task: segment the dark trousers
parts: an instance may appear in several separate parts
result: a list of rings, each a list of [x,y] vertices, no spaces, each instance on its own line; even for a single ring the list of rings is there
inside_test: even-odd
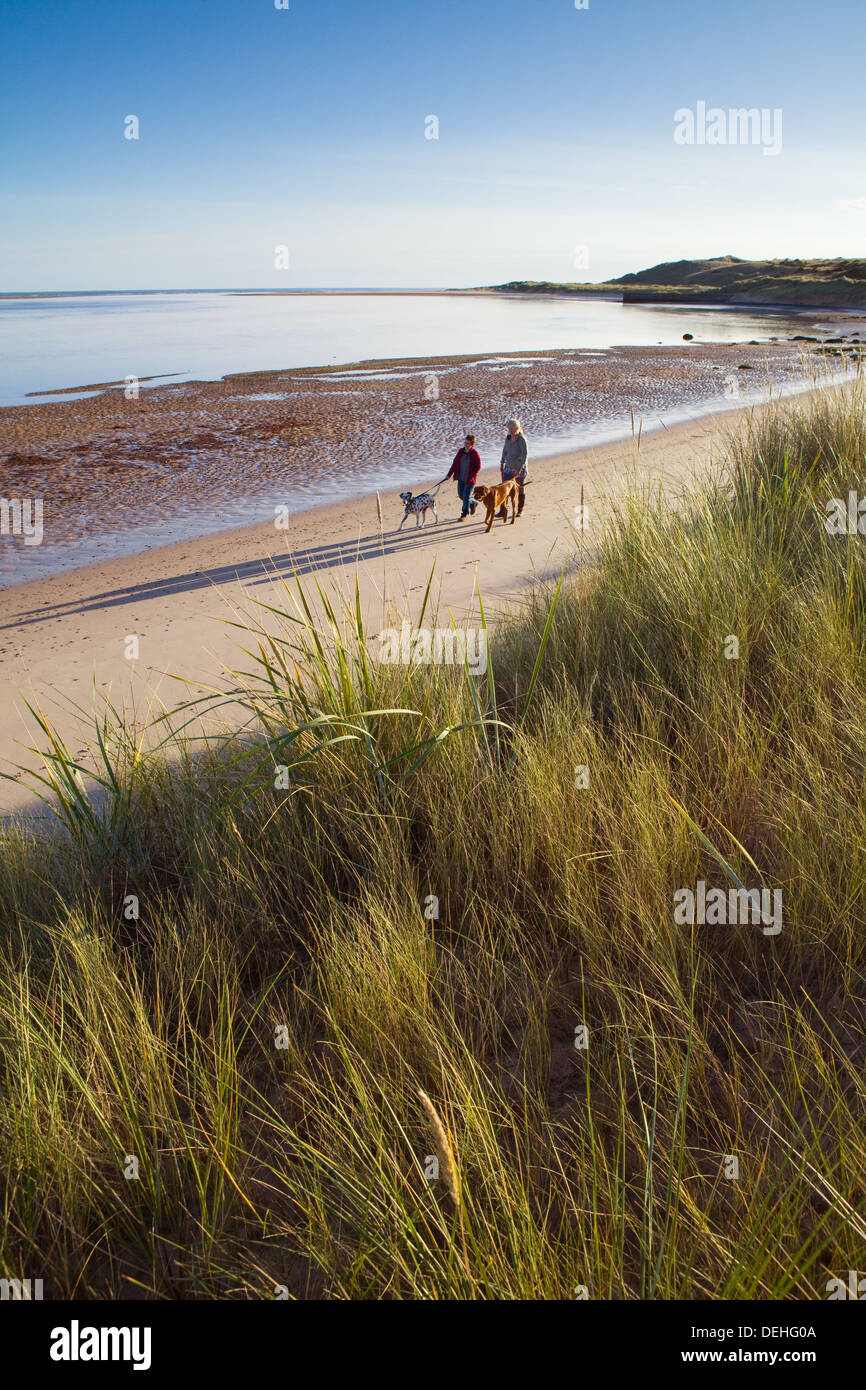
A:
[[[463,505],[461,514],[464,516],[469,514],[472,500],[472,494],[473,484],[470,482],[457,482],[458,495]]]
[[[519,483],[518,486],[517,515],[520,515],[524,507],[525,499],[525,493],[524,486]],[[504,518],[507,514],[507,509],[504,505],[500,509],[497,515]],[[508,479],[503,478],[502,481],[508,481]]]

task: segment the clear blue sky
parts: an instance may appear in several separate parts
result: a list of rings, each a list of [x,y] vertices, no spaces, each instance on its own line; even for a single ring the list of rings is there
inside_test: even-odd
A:
[[[576,11],[573,0],[294,0],[282,11],[270,0],[68,0],[56,4],[5,0],[0,15],[3,69],[0,85],[0,290],[237,286],[460,286],[517,278],[600,279],[664,259],[730,253],[746,256],[866,255],[866,3],[862,0],[589,0],[589,9]],[[767,157],[759,145],[678,145],[674,140],[674,111],[708,106],[782,109],[782,153]],[[126,116],[139,117],[140,139],[124,139]],[[274,247],[288,245],[289,269],[274,267]],[[425,139],[425,117],[439,118],[439,140]],[[575,247],[586,247],[587,268],[575,258]]]

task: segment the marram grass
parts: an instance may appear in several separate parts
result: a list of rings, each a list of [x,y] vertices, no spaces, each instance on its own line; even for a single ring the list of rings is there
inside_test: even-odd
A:
[[[490,671],[481,679],[456,666],[382,666],[356,606],[340,612],[321,594],[289,586],[283,612],[257,607],[238,641],[247,654],[224,699],[245,716],[244,733],[193,739],[200,706],[174,712],[148,741],[110,710],[98,729],[102,784],[95,800],[47,720],[37,712],[37,739],[46,752],[42,790],[61,816],[54,837],[6,831],[0,859],[0,1157],[2,1277],[43,1278],[47,1297],[454,1299],[817,1298],[860,1259],[866,1228],[863,1114],[866,845],[866,573],[861,535],[828,533],[826,504],[866,485],[864,399],[859,384],[760,412],[731,446],[729,467],[673,511],[650,495],[616,509],[591,562],[551,594],[540,588],[490,630]],[[785,919],[777,936],[754,924],[677,923],[673,895],[698,884],[782,889]]]

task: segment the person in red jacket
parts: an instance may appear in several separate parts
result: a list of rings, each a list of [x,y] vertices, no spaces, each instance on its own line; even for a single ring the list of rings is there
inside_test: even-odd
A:
[[[467,434],[463,446],[457,453],[449,471],[441,481],[443,483],[453,476],[457,482],[458,495],[462,503],[461,521],[469,514],[474,514],[477,504],[472,498],[472,490],[481,468],[481,461],[479,453],[475,448],[475,434]]]

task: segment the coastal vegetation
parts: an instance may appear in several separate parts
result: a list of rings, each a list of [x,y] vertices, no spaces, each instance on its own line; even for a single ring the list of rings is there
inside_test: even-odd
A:
[[[99,795],[44,714],[33,710],[45,770],[38,788],[58,813],[54,835],[6,827],[0,854],[0,1277],[44,1279],[46,1297],[417,1299],[814,1299],[861,1261],[866,1222],[864,986],[866,982],[866,567],[859,532],[827,530],[827,504],[864,487],[866,399],[860,382],[754,412],[719,468],[674,509],[654,491],[614,506],[600,535],[576,531],[574,566],[491,623],[484,674],[456,665],[380,663],[357,603],[342,608],[308,581],[287,585],[282,607],[252,606],[238,637],[243,656],[225,689],[155,718],[148,738],[109,706],[99,717]],[[698,884],[782,895],[773,935],[758,922],[683,921],[675,905]],[[197,716],[226,702],[247,721],[195,739]],[[429,589],[411,622],[434,623]]]
[[[598,283],[568,283],[515,281],[490,288],[500,292],[621,295],[624,303],[670,302],[674,303],[764,305],[849,309],[866,309],[866,259],[746,260],[729,255],[715,258],[662,263],[651,268]]]

